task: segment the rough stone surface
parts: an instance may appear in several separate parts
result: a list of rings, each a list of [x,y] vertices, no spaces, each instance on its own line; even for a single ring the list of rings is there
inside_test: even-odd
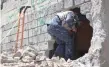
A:
[[[73,5],[73,0],[64,0],[64,8],[68,8],[73,6],[74,4]]]
[[[25,66],[28,67],[29,63],[33,64],[33,66],[38,67],[50,67],[48,66],[53,67],[100,67],[99,56],[100,58],[100,51],[102,47],[101,43],[104,41],[105,37],[105,33],[103,29],[102,28],[102,22],[101,18],[103,17],[100,17],[102,8],[100,7],[102,7],[101,3],[102,5],[102,0],[91,0],[92,6],[92,8],[90,7],[91,5],[89,3],[91,2],[84,3],[84,0],[75,0],[75,5],[77,5],[81,6],[81,8],[84,14],[85,13],[89,13],[90,11],[92,18],[92,26],[94,30],[93,29],[94,33],[93,31],[93,37],[91,42],[91,46],[88,53],[84,55],[85,56],[79,58],[76,60],[69,60],[66,62],[62,57],[61,59],[58,57],[53,57],[52,59],[48,59],[46,56],[46,58],[40,55],[45,55],[46,53],[46,51],[39,51],[43,48],[41,47],[45,47],[48,51],[49,48],[48,47],[47,49],[48,45],[43,45],[44,42],[48,42],[47,41],[52,39],[47,33],[43,34],[45,35],[44,39],[38,40],[38,42],[33,44],[38,47],[34,47],[40,52],[37,54],[41,54],[38,56],[36,55],[37,51],[32,48],[31,51],[30,51],[26,49],[25,50],[22,54],[22,60],[19,60],[17,64],[17,62],[12,64],[8,62],[6,63],[8,64],[3,64],[4,66],[17,67],[17,66],[21,67]],[[36,26],[37,32],[35,36],[35,37],[37,36],[39,38],[43,38],[39,36],[42,35],[43,35],[42,29],[41,29],[44,23],[44,21],[48,22],[56,13],[52,13],[55,12],[57,12],[63,10],[64,8],[64,4],[63,2],[58,0],[59,2],[56,3],[52,5],[51,5],[49,9],[51,9],[55,8],[56,10],[54,11],[50,10],[52,11],[48,11],[44,13],[43,14],[44,9],[40,9],[39,13],[36,8],[35,11],[36,11],[35,16],[36,18],[35,19],[37,24]],[[6,14],[4,15],[5,21],[6,19],[6,25],[5,27],[6,31],[3,31],[3,38],[6,35],[9,30],[9,26],[7,23],[10,23],[10,26],[11,25],[12,25],[11,23],[13,22],[15,22],[12,20],[18,20],[16,19],[17,17],[10,14],[15,12],[10,12],[8,16],[5,16]],[[28,19],[26,20],[29,22],[25,22],[28,24],[27,29],[30,29],[26,31],[30,31],[30,30],[32,31],[27,34],[29,34],[26,39],[30,39],[28,43],[31,42],[32,42],[33,37],[34,37],[32,33],[33,25],[31,23],[33,19],[31,15],[28,15]],[[3,44],[4,46],[3,50],[8,50],[6,49],[7,47],[5,46],[9,45],[10,39],[10,35],[11,37],[10,33],[9,36],[7,36],[4,43]],[[30,10],[29,9],[27,14],[31,13],[30,14],[33,12]],[[24,2],[25,4],[27,0],[23,2],[23,5],[25,5]],[[44,4],[46,0],[44,1],[40,4],[41,6],[43,2]],[[7,3],[3,4],[5,5],[5,10],[6,8],[6,4],[9,4]],[[53,1],[52,3],[54,3],[54,2],[55,0],[51,0]],[[17,59],[12,59],[11,57],[11,60],[15,60]],[[38,58],[34,60],[33,59],[33,58]],[[45,5],[49,5],[47,4],[49,3],[45,4]],[[39,8],[45,7],[43,6]],[[42,0],[38,1],[41,2],[41,1]],[[38,44],[42,43],[41,44],[41,45]],[[39,53],[43,52],[42,53],[42,54]],[[37,6],[39,5],[34,5]],[[12,34],[15,35],[17,34]],[[12,0],[11,2],[13,2]],[[91,12],[90,10],[91,8]],[[15,15],[17,15],[16,13]],[[14,43],[13,45],[15,45]],[[38,59],[38,63],[37,61]],[[31,64],[30,66],[32,66]],[[79,5],[80,4],[82,5]],[[56,6],[53,6],[54,5]],[[45,14],[46,13],[48,14]],[[42,40],[44,41],[41,41]],[[27,63],[24,63],[25,62]]]
[[[84,0],[74,0],[75,4],[76,5],[80,5],[78,4],[84,3]]]
[[[91,2],[86,2],[88,3],[85,3],[80,6],[81,10],[81,13],[86,14],[86,13],[90,13],[91,9],[91,5],[92,7]]]

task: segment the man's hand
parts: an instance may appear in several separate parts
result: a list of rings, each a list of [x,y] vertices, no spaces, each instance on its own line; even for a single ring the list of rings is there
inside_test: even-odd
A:
[[[74,28],[71,30],[76,33],[78,31],[76,30],[78,29]]]

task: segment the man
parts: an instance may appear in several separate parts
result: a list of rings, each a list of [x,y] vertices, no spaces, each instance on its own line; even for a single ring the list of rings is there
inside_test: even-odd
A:
[[[56,42],[58,45],[54,54],[57,56],[64,57],[67,61],[68,58],[73,59],[74,59],[75,54],[75,50],[73,49],[75,49],[74,45],[75,47],[74,42],[74,34],[76,31],[76,26],[75,28],[76,20],[74,19],[75,15],[72,9],[71,9],[68,11],[57,13],[57,14],[51,21],[49,26],[48,27],[48,32],[51,36],[55,37]]]
[[[77,58],[84,55],[86,53],[87,53],[90,47],[92,37],[93,33],[93,29],[90,25],[90,21],[84,16],[83,17],[79,19],[79,20],[81,24],[77,27],[76,40],[75,39],[76,43],[76,51],[78,55],[77,57],[76,55]]]

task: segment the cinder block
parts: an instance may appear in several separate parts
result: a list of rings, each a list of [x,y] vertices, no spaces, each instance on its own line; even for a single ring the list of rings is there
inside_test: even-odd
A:
[[[64,0],[64,8],[68,8],[73,6],[73,0]]]
[[[40,35],[37,35],[37,41],[39,44],[40,40]]]
[[[33,34],[32,33],[32,29],[30,29],[29,32],[29,36],[30,38]]]
[[[16,26],[14,29],[14,31],[15,33],[13,34],[16,34],[18,30]]]
[[[42,34],[40,35],[38,35],[38,42],[43,42],[44,40],[44,35]]]
[[[27,38],[28,36],[28,31],[24,31],[24,38]]]
[[[40,31],[40,27],[37,27],[37,34],[38,34],[42,33]]]
[[[47,25],[45,25],[41,27],[41,33],[43,33],[47,32]]]
[[[84,3],[84,0],[74,0],[75,4],[76,5],[80,5],[78,4]]]
[[[90,0],[84,0],[87,2],[88,1],[92,1]]]
[[[25,23],[24,28],[24,30],[28,30],[28,23]]]
[[[45,41],[52,40],[52,38],[47,32],[45,35]]]
[[[34,44],[33,39],[33,37],[29,37],[29,45],[33,45]]]
[[[33,27],[33,19],[30,23],[30,29],[34,28]]]
[[[56,12],[56,5],[52,5],[47,8],[48,10],[48,16],[50,14],[54,14],[52,13]]]
[[[48,13],[49,7],[48,6],[42,10],[44,10],[43,13],[44,11],[44,16],[47,16],[49,12]]]
[[[28,22],[31,22],[32,21],[31,14],[28,14],[27,19],[28,17]]]
[[[16,35],[12,35],[11,37],[12,37],[11,41],[15,41],[16,39]]]
[[[40,56],[44,56],[48,57],[49,55],[49,50],[43,50],[45,51],[41,51],[38,53]]]
[[[36,36],[37,34],[37,28],[31,30],[33,30],[33,36]]]
[[[52,18],[52,15],[47,15],[46,17],[45,24],[51,23],[50,22]]]
[[[31,15],[32,20],[34,20],[34,12],[32,12]],[[32,9],[32,11],[33,11],[33,10]]]
[[[37,36],[33,36],[33,42],[36,43],[38,42],[38,40]]]
[[[43,42],[38,44],[41,51],[42,50],[48,50],[48,43],[47,42]]]
[[[45,38],[44,34],[41,34],[40,37],[40,42],[43,42]]]
[[[37,26],[36,21],[37,20],[33,20],[32,23],[32,28],[35,28]]]
[[[56,5],[56,11],[60,11],[64,8],[62,0],[60,3],[59,1]]]
[[[48,45],[49,49],[47,50],[53,50],[54,48],[54,46],[55,40],[48,40],[47,43],[48,41]]]
[[[92,2],[89,2],[85,3],[80,6],[81,10],[81,13],[85,14],[90,12],[92,4],[90,3]]]
[[[28,39],[26,39],[28,38],[24,39],[23,44],[24,46],[28,45]]]

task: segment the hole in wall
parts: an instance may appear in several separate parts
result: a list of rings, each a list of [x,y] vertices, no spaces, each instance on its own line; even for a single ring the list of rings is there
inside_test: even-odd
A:
[[[88,53],[89,48],[90,48],[92,36],[93,36],[93,29],[91,25],[90,26],[90,22],[86,17],[87,20],[80,22],[82,23],[78,26],[77,27],[77,34],[76,32],[74,41],[75,45],[75,56],[74,60],[78,58],[83,56],[84,54]],[[55,53],[55,51],[58,46],[58,45],[55,41],[53,48],[53,50],[50,50],[49,53],[49,58],[52,58]],[[72,41],[73,41],[73,40],[72,39]],[[73,44],[72,45],[73,47]],[[61,57],[61,56],[60,55],[60,57]]]

